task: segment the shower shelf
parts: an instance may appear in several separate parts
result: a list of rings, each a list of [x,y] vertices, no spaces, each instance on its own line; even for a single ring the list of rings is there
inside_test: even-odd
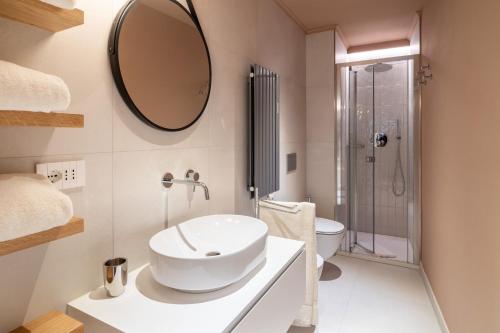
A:
[[[46,30],[53,32],[57,32],[84,24],[84,11],[77,9],[71,9],[73,10],[64,9],[48,4],[42,2],[38,0],[0,0],[0,16],[1,16]]]
[[[13,111],[0,110],[0,126],[20,126],[43,127],[59,127],[80,128],[84,128],[84,116],[81,114],[74,114],[50,112]]]
[[[0,242],[0,256],[32,247],[70,236],[84,231],[84,219],[73,216],[67,224],[55,227],[47,230],[6,241]]]

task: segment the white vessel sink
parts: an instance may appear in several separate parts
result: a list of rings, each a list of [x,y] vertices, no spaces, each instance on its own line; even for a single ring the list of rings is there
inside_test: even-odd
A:
[[[225,287],[243,278],[263,261],[266,255],[266,244],[268,227],[265,223],[252,217],[236,215],[212,215],[189,220],[176,226],[161,231],[154,235],[149,242],[151,259],[151,269],[153,277],[158,283],[172,288],[190,292],[207,292]]]

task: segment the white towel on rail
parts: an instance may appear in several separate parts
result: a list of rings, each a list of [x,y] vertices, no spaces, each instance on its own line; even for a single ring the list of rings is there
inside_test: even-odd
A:
[[[300,203],[290,202],[279,202],[272,200],[261,200],[259,205],[264,206],[270,208],[274,208],[282,211],[292,213],[296,213],[300,211]]]
[[[0,110],[25,111],[40,111],[44,112],[57,111],[62,111],[68,108],[71,99],[69,89],[63,80],[56,76],[43,73],[32,69],[26,68],[10,62],[0,60]]]
[[[61,8],[71,10],[71,9],[75,9],[77,4],[77,0],[41,0],[42,2]]]
[[[0,174],[0,242],[47,230],[60,225],[66,224],[73,215],[73,208],[71,200],[68,196],[56,189],[54,185],[44,176],[33,174]]]
[[[298,203],[271,201],[260,201],[259,206],[260,214],[259,218],[267,224],[269,228],[269,235],[304,241],[306,245],[306,298],[293,324],[296,326],[309,327],[317,324],[317,315],[318,281],[316,259],[316,252],[315,209],[315,204],[306,202]]]

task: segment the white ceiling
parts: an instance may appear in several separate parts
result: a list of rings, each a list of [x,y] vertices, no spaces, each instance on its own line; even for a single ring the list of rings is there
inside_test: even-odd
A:
[[[416,12],[422,8],[426,0],[275,0],[306,32],[336,25],[340,26],[349,47],[396,40],[407,39],[416,19]]]

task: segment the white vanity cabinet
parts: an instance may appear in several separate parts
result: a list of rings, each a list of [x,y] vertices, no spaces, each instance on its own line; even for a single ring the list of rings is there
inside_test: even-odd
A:
[[[305,298],[306,272],[304,242],[268,236],[266,260],[247,276],[238,282],[225,288],[207,293],[193,294],[181,292],[160,285],[153,280],[148,264],[129,273],[129,278],[125,294],[112,299],[106,296],[103,287],[88,293],[68,303],[67,311],[69,315],[83,322],[86,333],[112,333],[120,332],[141,333],[145,332],[204,333],[232,332],[243,333],[285,333],[292,323]]]

